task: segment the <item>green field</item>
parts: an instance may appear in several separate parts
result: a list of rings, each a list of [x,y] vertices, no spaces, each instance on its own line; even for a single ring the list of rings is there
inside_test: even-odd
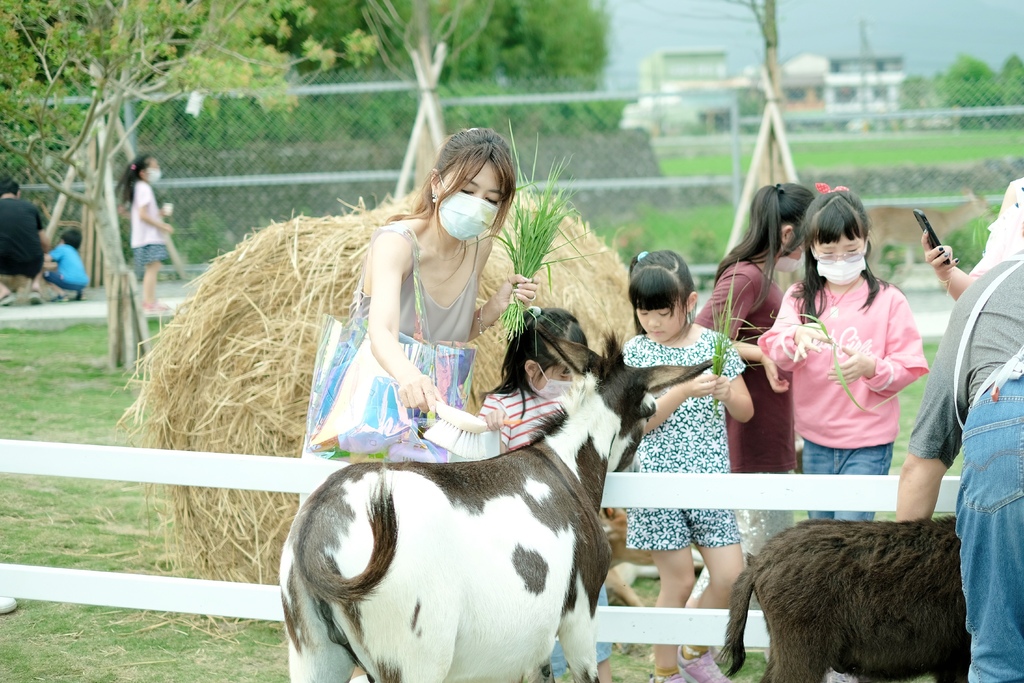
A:
[[[281,623],[230,620],[23,600],[16,612],[0,617],[0,681],[22,682],[115,683],[219,681],[228,682],[284,683],[287,679],[287,655]],[[0,562],[173,576],[164,543],[159,496],[149,497],[143,485],[103,481],[0,474]],[[104,328],[81,326],[57,333],[0,331],[0,382],[7,390],[5,410],[0,418],[0,438],[114,445],[123,443],[115,424],[134,397],[127,376],[105,372],[106,334]],[[626,683],[646,683],[653,665],[650,646],[634,645],[615,649],[612,663],[614,680]],[[920,380],[902,393],[901,435],[896,445],[892,473],[898,472],[925,381]],[[765,663],[760,653],[751,653],[746,666],[733,680],[740,683],[759,681]],[[639,581],[638,593],[652,605],[657,593],[657,581]],[[928,358],[934,357],[935,345],[926,346]]]
[[[611,228],[596,227],[596,232],[616,247],[623,260],[627,262],[640,251],[647,250],[671,249],[681,253],[689,264],[717,264],[724,254],[734,216],[730,205],[697,205],[669,211],[646,208],[640,210],[639,219]],[[961,260],[960,267],[968,271],[980,260],[989,223],[988,218],[978,218],[946,238]],[[883,253],[882,266],[876,274],[898,283],[898,274],[895,269],[903,263],[903,255],[899,247]],[[697,286],[709,286],[705,280]]]
[[[921,134],[903,133],[891,136],[869,135],[861,139],[846,135],[837,135],[835,140],[802,140],[797,136],[789,143],[796,168],[831,169],[849,167],[883,167],[887,166],[952,164],[1016,156],[1024,146],[1024,131],[951,131],[943,134]],[[732,173],[732,158],[728,148],[712,154],[686,154],[666,155],[660,159],[661,172],[667,176],[712,175],[727,175]],[[752,148],[751,142],[742,157],[743,173],[749,167]],[[977,191],[1002,193],[1004,186],[993,188],[974,188]]]

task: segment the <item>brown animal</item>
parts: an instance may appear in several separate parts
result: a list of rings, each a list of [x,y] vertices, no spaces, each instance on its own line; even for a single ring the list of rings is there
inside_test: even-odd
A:
[[[932,674],[938,683],[966,683],[970,661],[970,637],[966,630],[966,610],[960,574],[959,544],[954,516],[935,520],[863,522],[810,519],[773,537],[756,556],[748,556],[748,565],[734,585],[723,659],[731,660],[730,677],[742,667],[745,657],[743,638],[751,594],[756,594],[763,611],[771,641],[771,654],[761,683],[820,683],[829,668],[882,682]]]
[[[657,571],[654,567],[650,551],[631,549],[626,546],[627,522],[626,510],[619,508],[608,508],[601,511],[601,518],[612,552],[612,557],[605,583],[610,602],[627,606],[640,607],[646,606],[632,588],[632,583],[638,575],[657,576]],[[641,567],[648,571],[637,571]]]
[[[869,238],[871,245],[871,267],[875,269],[886,245],[902,246],[905,250],[905,261],[907,266],[913,265],[916,254],[921,251],[921,229],[913,213],[913,207],[878,206],[866,210],[870,221]],[[943,239],[972,220],[990,212],[990,207],[986,199],[969,190],[965,190],[968,202],[951,209],[928,208],[923,209],[929,221],[939,238]]]

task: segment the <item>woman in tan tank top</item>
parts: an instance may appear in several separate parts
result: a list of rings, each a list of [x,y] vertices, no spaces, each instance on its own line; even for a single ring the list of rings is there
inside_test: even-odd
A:
[[[388,226],[374,234],[366,265],[363,306],[368,308],[368,326],[373,354],[382,367],[400,384],[399,397],[405,407],[432,410],[441,393],[406,357],[398,340],[399,332],[412,336],[415,321],[412,276],[414,254],[413,239],[418,247],[419,269],[430,341],[469,341],[495,323],[514,295],[527,304],[535,299],[538,287],[532,280],[533,274],[512,274],[489,300],[477,309],[476,300],[480,275],[493,247],[493,236],[501,229],[514,197],[516,176],[509,147],[505,140],[491,129],[474,128],[451,135],[442,147],[430,176],[425,180],[413,212],[392,217]]]

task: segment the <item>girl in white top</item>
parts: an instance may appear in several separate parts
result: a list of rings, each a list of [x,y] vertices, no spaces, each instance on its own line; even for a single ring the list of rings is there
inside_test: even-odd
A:
[[[170,211],[158,208],[152,185],[161,178],[161,170],[157,160],[153,155],[141,154],[134,159],[125,170],[118,184],[118,190],[124,203],[130,206],[131,234],[131,245],[134,257],[136,276],[143,282],[143,308],[145,312],[159,313],[170,309],[156,299],[156,283],[163,261],[168,259],[167,238],[175,229],[162,219],[170,215]]]
[[[587,345],[587,339],[577,319],[565,309],[530,307],[525,316],[526,324],[523,332],[509,342],[502,366],[501,384],[486,396],[480,412],[491,430],[501,430],[502,452],[519,449],[537,440],[537,429],[545,417],[561,410],[560,398],[571,384],[571,373],[558,359],[538,333],[540,327],[551,337]]]

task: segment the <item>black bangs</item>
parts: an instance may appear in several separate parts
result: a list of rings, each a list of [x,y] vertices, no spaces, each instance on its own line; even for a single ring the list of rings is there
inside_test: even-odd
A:
[[[684,300],[690,293],[681,291],[680,283],[671,271],[656,267],[638,268],[634,273],[629,286],[629,298],[634,309],[650,311],[666,309],[673,309]]]
[[[867,241],[868,235],[867,217],[859,212],[846,197],[839,193],[832,193],[822,196],[828,199],[816,212],[813,204],[808,210],[808,214],[811,218],[808,234],[806,238],[808,245],[816,242],[824,244],[836,243],[844,237],[848,239],[862,239]]]

